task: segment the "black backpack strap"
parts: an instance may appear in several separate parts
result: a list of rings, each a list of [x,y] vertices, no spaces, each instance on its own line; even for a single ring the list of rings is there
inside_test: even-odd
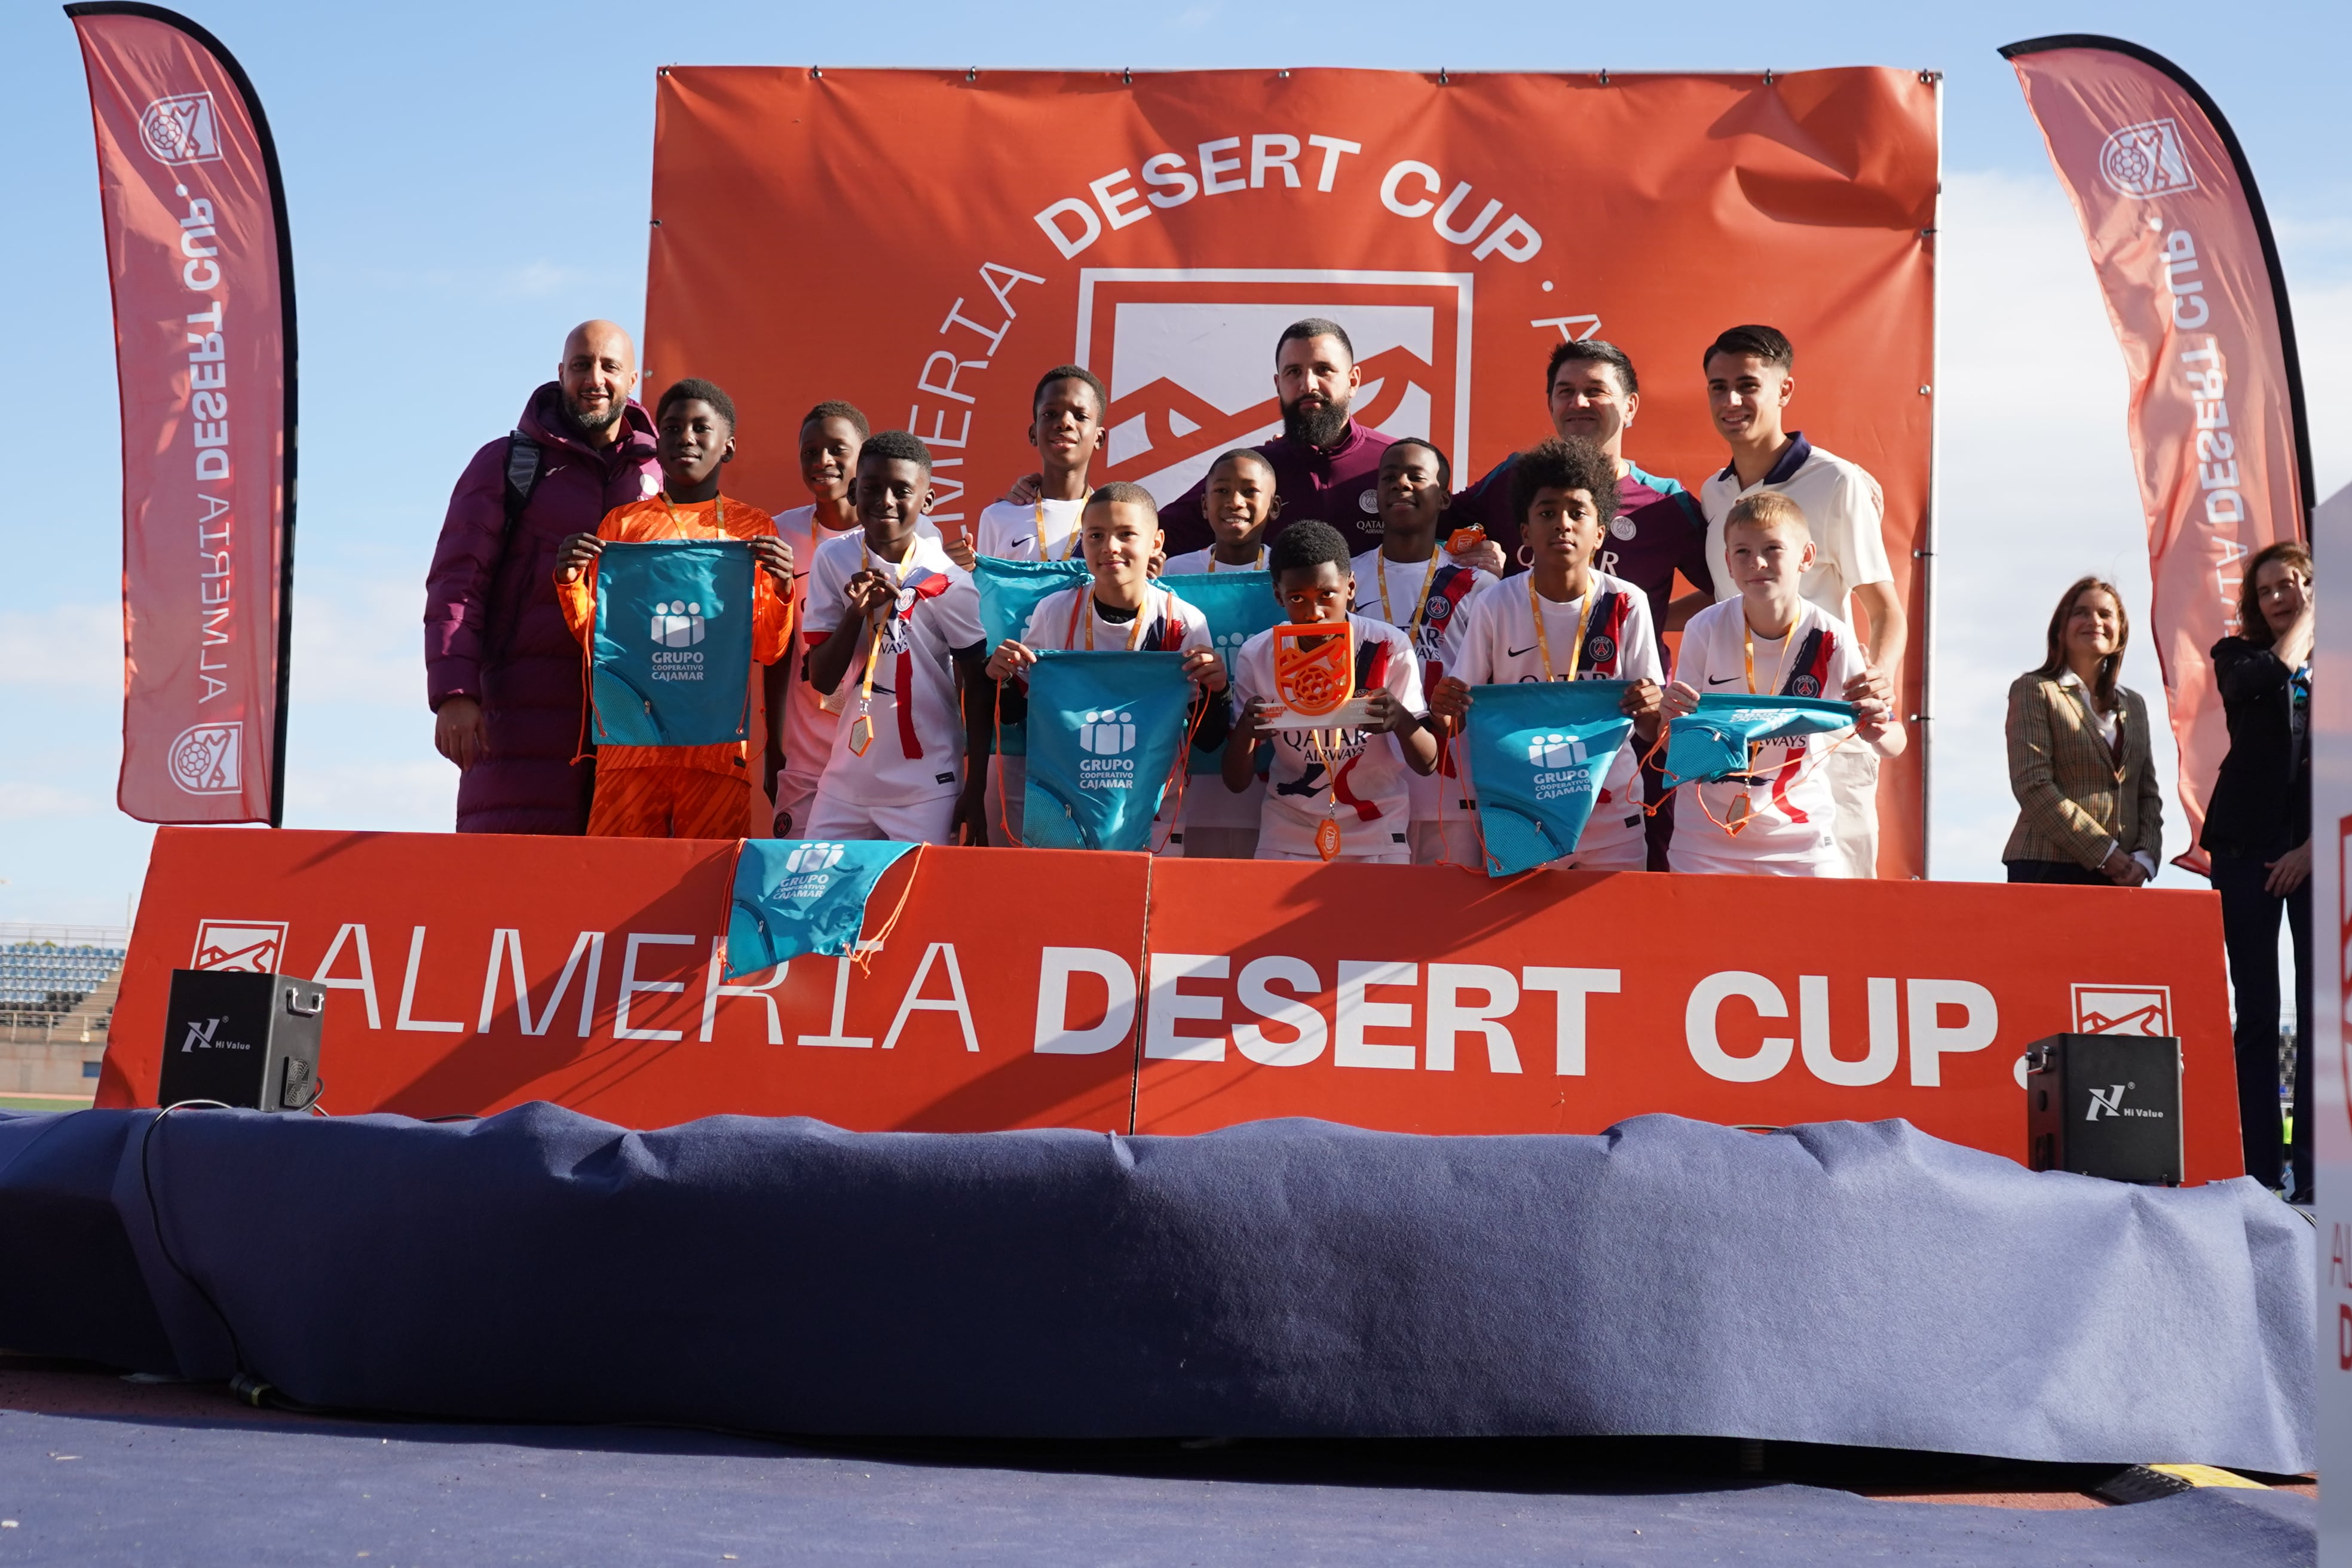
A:
[[[490,564],[489,578],[494,584],[504,565],[514,530],[528,503],[541,472],[543,449],[536,440],[516,428],[508,438],[505,458],[502,493],[503,519],[498,558]],[[510,625],[495,634],[491,658],[502,660],[516,631]]]
[[[509,433],[504,468],[504,514],[507,531],[510,532],[529,501],[540,476],[543,450],[537,442],[519,429]]]

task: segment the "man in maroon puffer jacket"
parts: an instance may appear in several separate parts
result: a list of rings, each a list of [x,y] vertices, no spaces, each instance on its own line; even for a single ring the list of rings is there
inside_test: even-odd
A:
[[[654,492],[660,484],[652,421],[630,395],[637,376],[634,344],[613,322],[593,320],[572,331],[556,381],[539,387],[526,405],[515,436],[493,441],[475,454],[453,492],[427,581],[425,619],[428,701],[436,715],[435,745],[461,770],[456,824],[458,832],[583,834],[594,777],[593,761],[572,762],[582,742],[583,685],[580,647],[566,626],[552,584],[557,548],[568,535],[594,531],[606,511]]]

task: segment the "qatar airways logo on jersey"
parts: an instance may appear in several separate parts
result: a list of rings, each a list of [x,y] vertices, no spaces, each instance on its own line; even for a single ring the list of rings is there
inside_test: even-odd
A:
[[[1397,435],[1429,435],[1467,449],[1472,320],[1470,274],[1343,269],[1085,268],[1080,276],[1076,361],[1102,377],[1111,392],[1102,479],[1142,483],[1165,506],[1200,480],[1218,452],[1266,441],[1283,430],[1270,349],[1288,324],[1308,315],[1335,319],[1349,331],[1363,377],[1350,409],[1357,424]],[[1378,516],[1378,494],[1367,484],[1350,508],[1369,522]]]

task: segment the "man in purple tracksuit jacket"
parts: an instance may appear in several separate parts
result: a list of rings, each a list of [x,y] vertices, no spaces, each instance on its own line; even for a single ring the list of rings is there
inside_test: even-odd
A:
[[[579,645],[566,626],[552,587],[557,546],[570,534],[593,531],[608,510],[653,492],[660,483],[652,421],[630,395],[637,376],[634,346],[625,331],[596,320],[575,328],[567,339],[557,381],[538,387],[526,405],[515,436],[492,441],[475,454],[453,492],[427,580],[425,621],[428,702],[436,713],[436,747],[461,770],[456,825],[459,832],[582,834],[587,825],[593,762],[572,762],[583,741],[583,684]]]

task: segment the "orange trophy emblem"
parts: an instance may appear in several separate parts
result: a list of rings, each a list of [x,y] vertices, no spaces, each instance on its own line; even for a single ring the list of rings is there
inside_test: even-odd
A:
[[[1338,626],[1317,624],[1284,625],[1273,628],[1273,659],[1276,698],[1285,710],[1275,721],[1276,728],[1315,728],[1347,724],[1348,719],[1342,712],[1355,695],[1355,663],[1352,629],[1343,623]]]

